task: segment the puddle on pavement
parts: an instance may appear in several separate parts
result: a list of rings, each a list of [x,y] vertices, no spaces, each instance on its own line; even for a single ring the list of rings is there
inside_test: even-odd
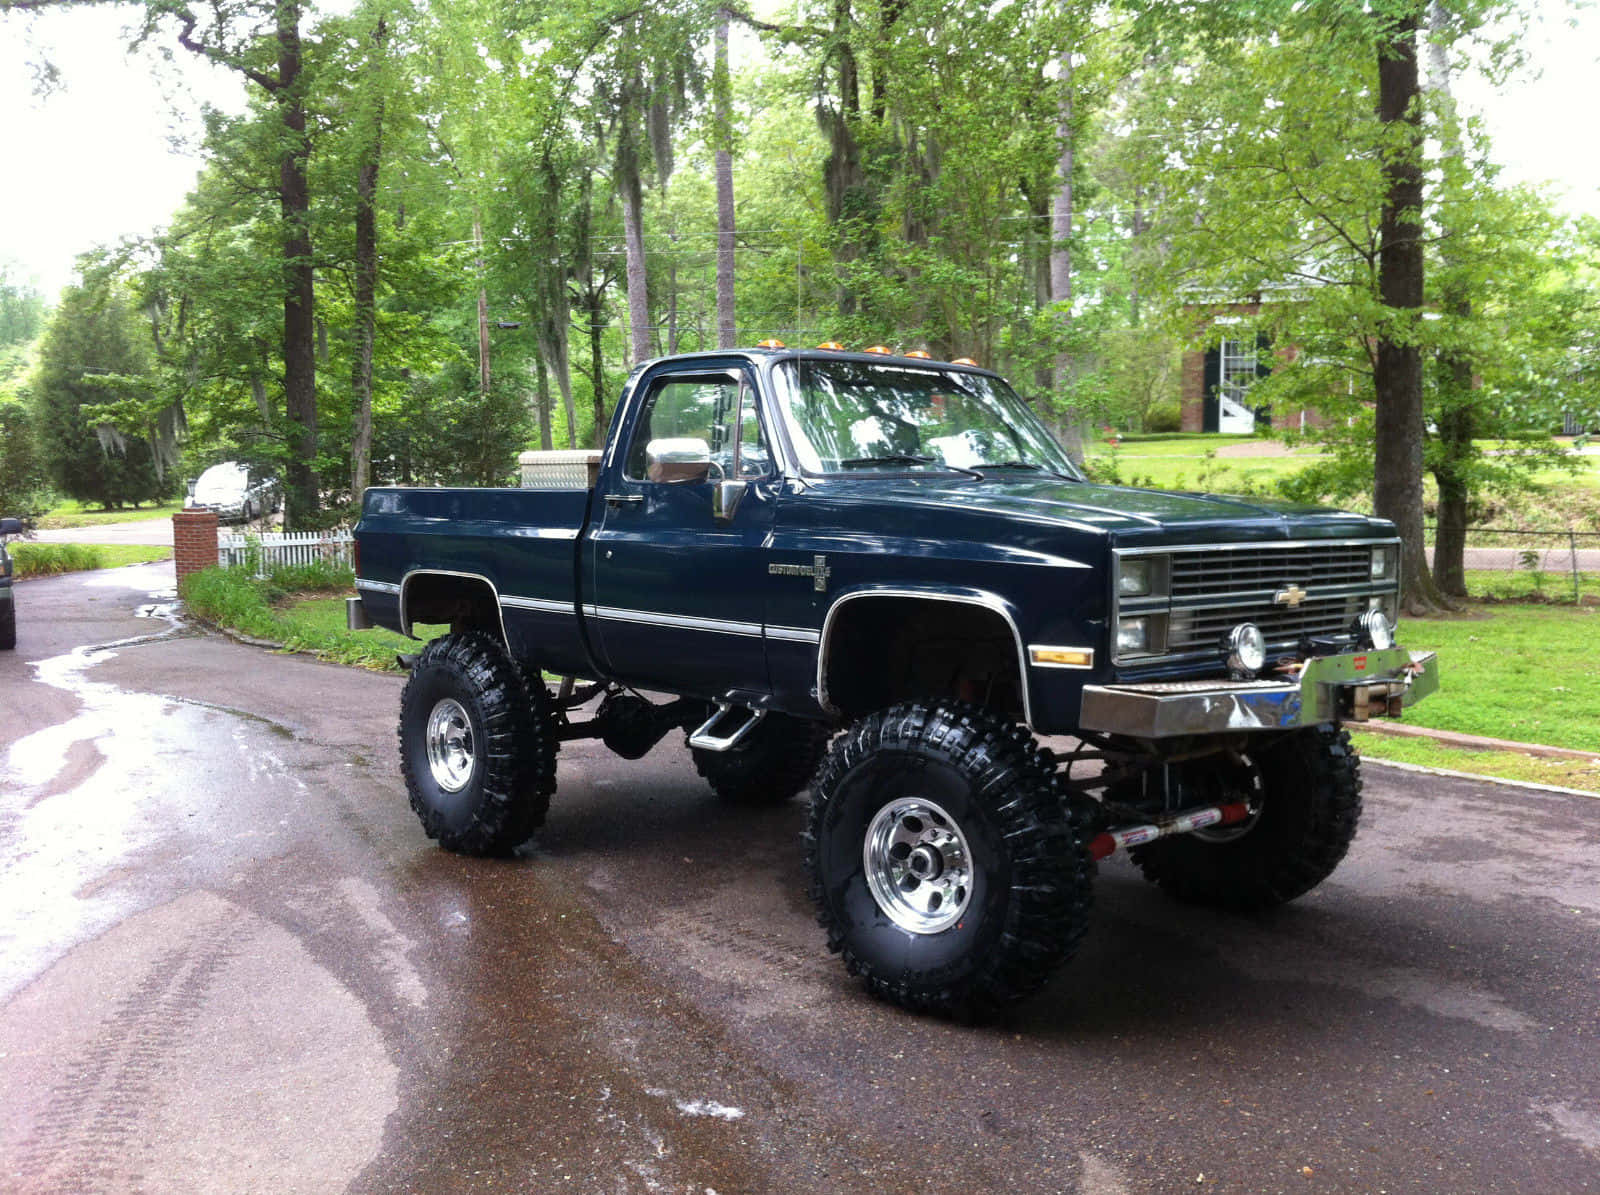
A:
[[[36,681],[76,697],[80,707],[71,717],[18,739],[0,756],[0,772],[10,799],[0,811],[0,886],[6,890],[7,917],[0,924],[0,1003],[75,944],[104,931],[126,911],[127,893],[100,880],[124,867],[128,857],[169,837],[196,815],[201,794],[217,789],[216,769],[235,767],[238,761],[212,760],[194,748],[208,738],[200,723],[220,717],[218,712],[163,696],[129,691],[92,678],[95,666],[130,648],[178,637],[188,630],[168,594],[157,590],[140,609],[140,616],[165,625],[151,633],[88,646],[33,663]],[[252,775],[269,764],[247,742],[239,745]]]

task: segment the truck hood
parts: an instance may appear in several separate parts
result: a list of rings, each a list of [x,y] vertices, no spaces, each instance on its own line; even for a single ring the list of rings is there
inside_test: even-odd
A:
[[[982,482],[942,475],[934,478],[900,478],[847,483],[856,494],[869,485],[885,500],[1037,522],[1042,521],[1102,531],[1119,539],[1168,538],[1163,532],[1199,533],[1206,527],[1225,528],[1231,534],[1267,539],[1309,534],[1357,533],[1368,536],[1387,524],[1354,513],[1272,499],[1130,488],[1039,478],[990,478]]]

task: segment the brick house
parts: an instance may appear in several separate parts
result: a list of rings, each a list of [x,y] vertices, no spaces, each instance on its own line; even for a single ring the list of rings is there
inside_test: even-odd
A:
[[[1274,412],[1270,407],[1251,403],[1248,393],[1256,379],[1270,375],[1275,366],[1290,364],[1299,353],[1295,345],[1273,347],[1265,334],[1254,332],[1252,322],[1262,309],[1259,295],[1248,302],[1215,305],[1195,310],[1198,317],[1208,322],[1211,334],[1206,348],[1185,351],[1180,376],[1181,429],[1185,432],[1216,432],[1244,434],[1271,429],[1294,430],[1321,425],[1322,417],[1315,411]]]

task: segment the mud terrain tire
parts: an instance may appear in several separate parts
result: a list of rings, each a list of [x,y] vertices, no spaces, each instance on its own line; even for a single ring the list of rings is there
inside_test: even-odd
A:
[[[402,769],[411,803],[428,836],[444,847],[463,854],[493,856],[509,854],[543,822],[555,781],[554,728],[543,684],[529,686],[498,642],[480,631],[446,635],[429,643],[418,656],[402,695],[398,731]]]
[[[836,741],[817,772],[806,839],[811,890],[828,943],[873,995],[909,1010],[981,1019],[1041,988],[1074,951],[1087,926],[1094,869],[1082,827],[1057,790],[1051,762],[1024,729],[977,707],[955,703],[899,705],[861,719]],[[945,884],[943,901],[924,884]]]
[[[1243,769],[1220,764],[1180,766],[1213,768],[1212,774],[1196,778],[1197,784],[1210,786],[1202,800],[1221,802],[1258,798],[1260,815],[1246,823],[1210,834],[1178,836],[1133,849],[1130,854],[1145,876],[1180,901],[1250,913],[1288,902],[1308,892],[1329,876],[1343,859],[1355,835],[1362,808],[1359,760],[1345,731],[1327,723],[1261,740],[1262,745],[1245,752]]]
[[[737,747],[721,753],[698,748],[690,749],[696,769],[721,799],[736,805],[777,805],[789,800],[807,785],[828,745],[829,733],[825,725],[780,714],[768,714]]]

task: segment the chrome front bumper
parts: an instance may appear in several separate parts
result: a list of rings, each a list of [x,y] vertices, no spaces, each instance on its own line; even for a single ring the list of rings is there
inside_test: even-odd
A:
[[[1085,686],[1080,721],[1082,728],[1145,739],[1241,731],[1280,730],[1335,721],[1364,721],[1375,716],[1399,716],[1401,709],[1438,690],[1436,653],[1391,649],[1312,658],[1283,680],[1230,681],[1216,680]]]

